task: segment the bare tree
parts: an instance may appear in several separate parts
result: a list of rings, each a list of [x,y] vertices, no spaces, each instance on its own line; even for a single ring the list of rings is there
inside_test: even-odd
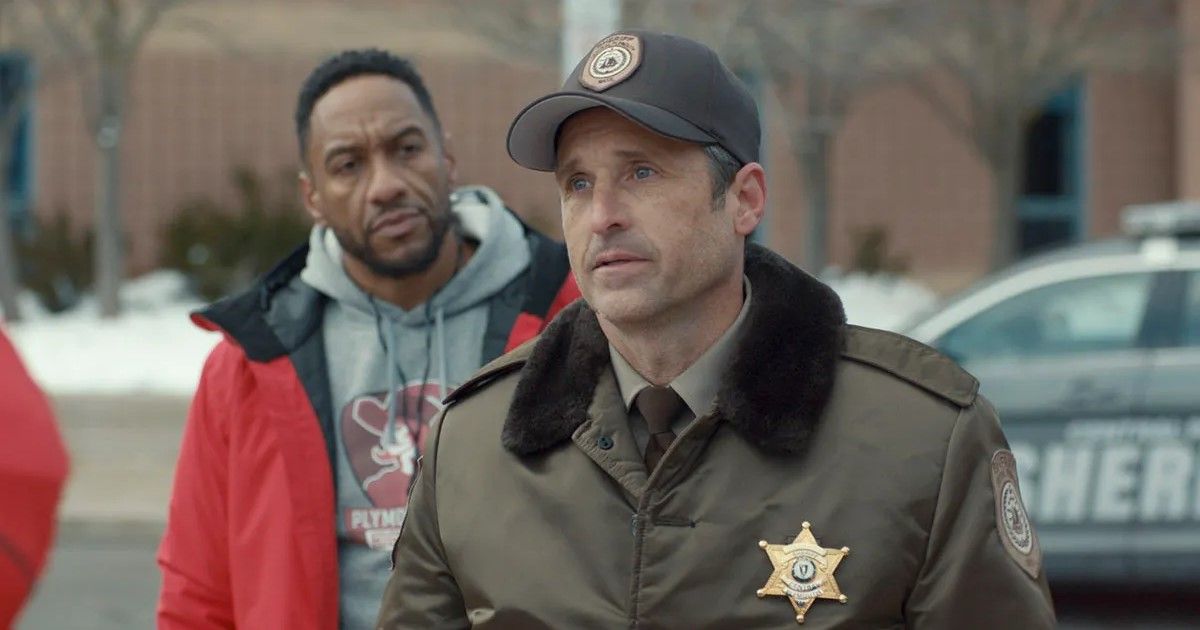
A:
[[[896,32],[910,38],[913,48],[953,81],[938,81],[940,74],[927,72],[913,77],[910,84],[935,113],[976,151],[993,175],[994,238],[990,261],[994,269],[1013,261],[1017,252],[1019,219],[1018,210],[1023,172],[1023,133],[1049,97],[1089,71],[1108,69],[1135,69],[1169,58],[1174,43],[1172,2],[1161,0],[909,0],[901,10],[888,15]]]
[[[476,0],[435,0],[441,15],[457,28],[473,33],[492,43],[501,54],[516,56],[529,61],[557,65],[560,41],[561,13],[559,9],[560,0],[508,0],[493,2],[480,2]]]
[[[871,3],[836,0],[813,0],[803,3],[774,0],[754,19],[753,26],[761,47],[761,59],[787,111],[792,151],[801,169],[808,211],[808,226],[806,258],[809,269],[818,274],[828,262],[828,218],[831,206],[832,152],[837,133],[842,128],[854,97],[866,89],[897,77],[906,67],[906,59],[895,50],[896,41],[888,30],[881,28],[871,14],[886,9]]]
[[[714,0],[659,0],[648,3],[631,3],[642,11],[634,18],[647,25],[684,32],[717,48],[731,65],[761,72],[770,82],[786,116],[791,148],[802,177],[808,217],[805,267],[818,274],[828,262],[828,218],[831,205],[832,150],[837,133],[841,129],[853,99],[862,90],[902,74],[907,67],[905,57],[894,50],[897,44],[886,21],[875,14],[895,10],[891,4],[870,0],[761,0],[739,4]]]
[[[119,290],[124,274],[124,249],[120,202],[120,143],[127,107],[127,90],[134,61],[147,36],[158,24],[164,12],[185,0],[26,0],[34,3],[40,12],[45,26],[64,54],[73,61],[80,73],[86,121],[97,152],[95,223],[95,285],[102,317],[114,317],[120,312]]]

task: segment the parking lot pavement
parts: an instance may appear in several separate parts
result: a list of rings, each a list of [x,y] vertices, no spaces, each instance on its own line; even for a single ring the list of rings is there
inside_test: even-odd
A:
[[[92,524],[77,522],[62,525],[47,571],[43,576],[32,599],[16,625],[17,630],[108,630],[149,629],[154,627],[154,608],[160,582],[154,556],[162,528],[147,524]]]
[[[185,397],[149,395],[93,396],[53,396],[52,400],[71,459],[71,470],[60,511],[62,520],[111,523],[134,522],[164,523],[173,474],[189,400]]]

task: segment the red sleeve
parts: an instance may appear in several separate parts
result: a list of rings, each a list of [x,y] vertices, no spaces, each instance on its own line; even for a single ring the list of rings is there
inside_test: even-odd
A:
[[[567,273],[564,281],[544,317],[529,313],[523,312],[518,315],[510,332],[504,352],[508,352],[540,334],[559,312],[575,300],[582,296],[572,273]]]
[[[577,299],[581,297],[581,293],[576,283],[573,273],[568,273],[545,318],[542,329],[563,309]]]
[[[166,530],[158,554],[158,561],[163,577],[157,612],[157,627],[161,630],[234,627],[229,565],[227,508],[228,486],[228,459],[227,418],[240,407],[237,397],[245,372],[245,357],[237,347],[227,340],[218,344],[207,360],[188,415],[175,474]]]
[[[67,473],[67,455],[48,401],[26,371],[10,341],[0,331],[0,435],[4,435],[0,442],[0,628],[8,628],[12,625],[43,568],[54,537],[56,510]]]

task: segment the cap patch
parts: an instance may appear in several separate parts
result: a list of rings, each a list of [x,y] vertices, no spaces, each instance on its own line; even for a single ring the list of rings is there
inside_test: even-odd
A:
[[[582,86],[597,92],[605,90],[626,80],[640,65],[642,48],[640,39],[634,34],[618,33],[609,36],[599,42],[592,50],[579,77],[579,81]]]
[[[1041,552],[1036,534],[1029,519],[1020,494],[1014,454],[1008,450],[1002,449],[995,452],[991,462],[991,473],[995,504],[997,529],[1001,542],[1012,559],[1030,576],[1036,578],[1041,569]]]

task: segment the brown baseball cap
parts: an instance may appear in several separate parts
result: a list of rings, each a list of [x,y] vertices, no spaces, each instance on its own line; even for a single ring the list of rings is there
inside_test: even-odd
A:
[[[507,149],[514,162],[533,170],[552,171],[555,167],[557,134],[562,123],[578,112],[602,105],[657,133],[684,141],[720,145],[743,164],[758,161],[761,133],[757,107],[747,88],[720,60],[717,54],[705,45],[680,36],[637,30],[623,30],[603,38],[575,68],[560,90],[531,102],[516,116],[508,132]]]

